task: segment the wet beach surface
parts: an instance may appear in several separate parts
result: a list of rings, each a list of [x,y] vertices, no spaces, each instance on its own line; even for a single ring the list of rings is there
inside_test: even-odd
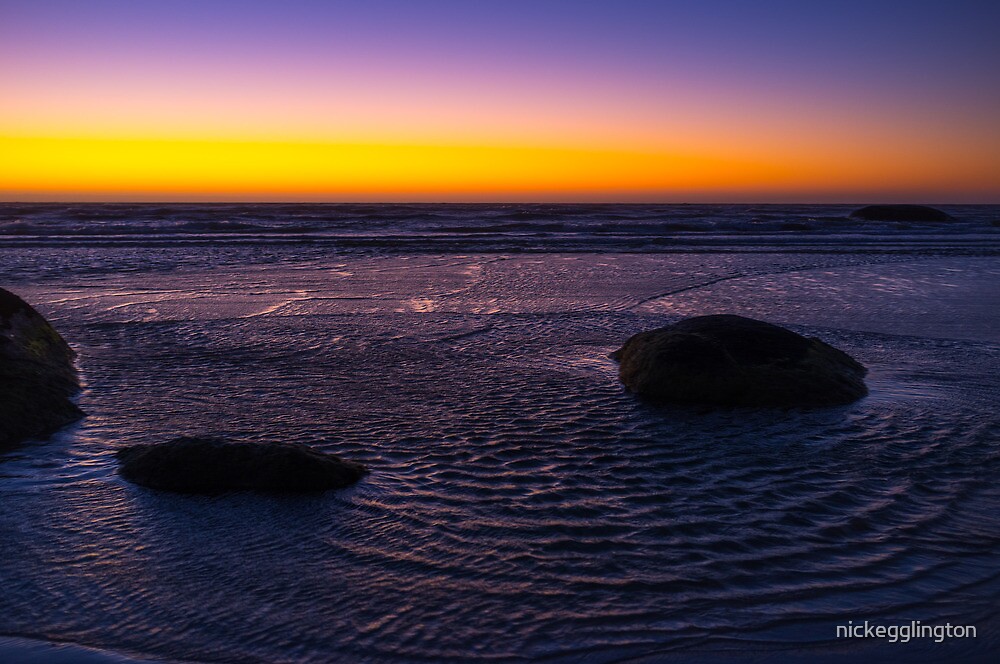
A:
[[[0,457],[0,633],[157,658],[226,662],[519,660],[586,661],[723,661],[752,652],[761,662],[842,652],[856,657],[985,658],[1000,645],[997,623],[1000,559],[998,400],[1000,393],[1000,260],[995,256],[929,252],[520,253],[350,254],[295,247],[10,247],[3,249],[3,284],[33,303],[76,347],[87,388],[79,401],[89,417],[46,443],[33,443]],[[653,407],[624,392],[608,354],[631,334],[690,315],[733,312],[780,323],[843,348],[868,366],[871,396],[849,406],[811,411],[725,410]],[[180,497],[131,486],[115,474],[114,452],[120,446],[208,432],[246,439],[299,441],[365,463],[373,472],[352,489],[309,497],[236,494],[215,498]],[[836,639],[836,624],[864,621],[978,625],[977,640],[894,644]]]

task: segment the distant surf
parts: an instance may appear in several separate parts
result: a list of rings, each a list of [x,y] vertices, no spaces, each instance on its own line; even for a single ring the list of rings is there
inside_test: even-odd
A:
[[[83,243],[93,244],[246,243],[325,243],[343,248],[388,251],[603,251],[678,251],[701,247],[766,246],[801,247],[830,246],[891,248],[903,240],[931,247],[971,248],[1000,247],[1000,206],[963,205],[943,206],[954,218],[946,222],[922,223],[866,221],[849,217],[857,205],[498,204],[121,204],[0,204],[0,245]]]

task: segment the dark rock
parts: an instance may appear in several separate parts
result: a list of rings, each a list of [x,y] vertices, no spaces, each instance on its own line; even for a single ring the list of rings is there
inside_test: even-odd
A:
[[[932,207],[920,205],[893,204],[895,205],[872,205],[861,208],[852,212],[849,217],[871,221],[930,222],[949,221],[954,218],[942,211]]]
[[[247,490],[293,492],[317,492],[351,486],[368,472],[363,466],[300,444],[241,442],[215,438],[181,437],[165,443],[132,445],[121,449],[115,454],[120,463],[119,473],[128,480],[146,487],[173,492],[212,495],[226,492]]]
[[[666,327],[636,334],[611,356],[620,363],[619,377],[630,391],[657,400],[678,403],[764,407],[824,406],[850,403],[866,395],[867,389],[863,380],[866,369],[847,354],[815,338],[807,338],[779,326],[735,315],[711,315],[687,319]]]
[[[29,305],[13,293],[0,288],[0,450],[9,447],[25,439],[45,437],[83,416],[82,411],[70,400],[81,389],[74,363],[75,353],[53,327]]]

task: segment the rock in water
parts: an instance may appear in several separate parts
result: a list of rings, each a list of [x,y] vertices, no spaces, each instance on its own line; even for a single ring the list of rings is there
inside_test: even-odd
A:
[[[0,450],[28,438],[45,437],[83,416],[82,411],[70,400],[81,389],[74,363],[75,353],[53,327],[29,305],[13,293],[0,288]]]
[[[630,391],[658,400],[679,403],[761,407],[815,407],[850,403],[866,395],[867,391],[863,378],[867,370],[847,354],[815,338],[807,338],[779,326],[735,315],[710,315],[687,319],[666,327],[636,334],[611,356],[620,363],[619,377]]]
[[[852,212],[849,217],[873,221],[929,222],[948,221],[953,219],[949,214],[932,207],[920,205],[910,205],[896,204],[894,205],[872,205],[861,208]]]
[[[120,449],[116,454],[120,464],[119,473],[128,480],[150,488],[181,493],[213,495],[226,492],[247,490],[293,492],[316,492],[345,487],[353,484],[367,473],[365,466],[314,450],[309,446],[298,444],[227,441],[219,438],[181,437],[165,443],[133,445]]]

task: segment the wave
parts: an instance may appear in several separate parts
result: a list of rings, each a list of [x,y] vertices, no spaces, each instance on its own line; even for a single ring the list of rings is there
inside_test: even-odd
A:
[[[0,203],[0,246],[79,243],[159,246],[176,242],[235,243],[330,243],[346,248],[422,251],[443,248],[460,251],[621,251],[674,249],[697,243],[715,246],[804,244],[836,246],[881,245],[961,245],[987,251],[1000,251],[1000,206],[951,206],[945,209],[955,218],[951,221],[925,224],[862,221],[847,216],[855,206],[837,205],[528,204],[237,204],[233,203],[137,204],[44,204]]]

